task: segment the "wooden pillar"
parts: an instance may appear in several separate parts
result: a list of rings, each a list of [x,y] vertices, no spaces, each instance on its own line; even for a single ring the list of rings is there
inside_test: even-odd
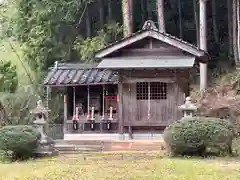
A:
[[[105,85],[103,85],[103,90],[102,94],[103,92],[102,99],[103,102],[102,107],[102,114],[103,112],[102,116],[102,120],[104,120],[105,116]]]
[[[119,82],[118,87],[118,117],[119,129],[119,133],[122,134],[124,133],[124,127],[123,112],[123,86],[122,82]]]
[[[148,120],[150,120],[150,116],[151,108],[150,110],[151,106],[151,102],[150,97],[151,96],[150,91],[151,91],[150,87],[150,83],[148,81]]]
[[[45,87],[47,88],[46,91],[47,91],[46,94],[47,92],[46,97],[46,102],[47,100],[46,104],[46,108],[49,110],[49,95],[50,87],[49,86]],[[46,124],[45,129],[46,127],[45,132],[49,132],[49,112],[48,110],[46,113]]]
[[[76,91],[74,86],[73,88],[73,115],[77,114],[76,113]]]
[[[63,124],[63,129],[64,135],[67,131],[67,127],[66,129],[67,123],[67,93],[65,93],[64,96],[64,124],[63,122],[64,126]]]
[[[206,6],[207,0],[200,0],[199,2],[200,20],[199,18],[200,26],[200,49],[203,50],[207,51],[207,29],[206,16],[207,12],[206,12],[207,7]],[[200,63],[200,89],[202,93],[206,88],[207,86],[207,64],[205,63]]]
[[[87,88],[87,119],[90,119],[90,89],[88,85]]]

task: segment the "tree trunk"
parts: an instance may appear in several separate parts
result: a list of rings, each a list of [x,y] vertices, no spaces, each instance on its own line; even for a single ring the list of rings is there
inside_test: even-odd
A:
[[[228,55],[229,53],[229,59],[231,59],[233,52],[233,40],[232,25],[232,1],[230,0],[227,1],[228,15],[228,36],[229,46],[229,50]]]
[[[215,42],[216,43],[218,44],[219,42],[219,38],[217,25],[216,14],[216,0],[212,0],[211,3],[212,1],[212,16],[213,30]]]
[[[111,1],[113,0],[108,0],[108,21],[111,22],[112,20],[112,5]]]
[[[86,36],[89,37],[91,36],[91,28],[90,19],[89,12],[89,8],[87,8],[86,13]]]
[[[7,122],[7,117],[5,109],[1,101],[0,104],[0,127],[5,124],[6,120]]]
[[[237,1],[239,0],[233,0],[232,8],[233,8],[232,22],[233,28],[233,48],[234,60],[236,65],[239,65],[238,52],[238,47],[237,43],[238,45],[237,40],[238,39],[237,32]]]
[[[201,0],[199,1],[200,21],[200,49],[207,51],[207,30],[206,13],[206,8],[207,10],[206,3],[207,3],[206,0]],[[201,94],[203,95],[204,90],[207,88],[207,64],[201,63],[200,64],[200,86]]]
[[[164,12],[164,0],[158,0],[156,1],[157,3],[157,7],[156,5],[157,9],[158,21],[159,27],[159,31],[161,32],[165,32],[165,27]]]
[[[99,15],[100,27],[103,27],[104,23],[104,14],[103,1],[102,0],[98,0],[99,6]]]
[[[132,34],[132,0],[122,0],[122,14],[123,18],[124,30],[124,37],[126,37]]]
[[[179,21],[179,36],[182,40],[183,38],[183,34],[182,19],[182,13],[181,0],[178,0],[178,7]]]
[[[238,61],[240,61],[240,0],[238,0],[237,3],[237,47],[238,53],[237,51],[238,55]]]
[[[198,48],[200,45],[200,40],[199,33],[200,35],[199,28],[199,21],[198,16],[199,18],[198,13],[198,9],[196,3],[197,3],[196,0],[193,0],[193,6],[194,14],[194,18],[196,30],[196,40]]]
[[[147,16],[147,20],[151,20],[152,18],[152,11],[150,3],[146,1],[145,4],[146,4]]]
[[[142,0],[141,1],[141,18],[142,26],[144,24],[145,20],[145,9],[144,2],[146,1]]]

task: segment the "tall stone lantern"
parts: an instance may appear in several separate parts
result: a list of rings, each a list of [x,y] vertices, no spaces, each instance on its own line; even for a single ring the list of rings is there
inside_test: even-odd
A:
[[[47,113],[51,110],[49,110],[42,105],[42,101],[40,100],[38,100],[37,103],[37,107],[29,112],[34,115],[34,120],[33,122],[36,127],[40,133],[41,134],[41,138],[39,142],[39,145],[36,151],[37,154],[40,155],[52,155],[56,153],[55,146],[54,148],[55,143],[53,140],[44,133],[44,127],[46,124],[46,120],[45,120],[47,116],[46,117]]]
[[[193,117],[194,112],[196,112],[198,108],[190,101],[192,101],[191,97],[187,97],[185,103],[183,105],[179,106],[179,108],[183,113],[183,118],[189,118]]]

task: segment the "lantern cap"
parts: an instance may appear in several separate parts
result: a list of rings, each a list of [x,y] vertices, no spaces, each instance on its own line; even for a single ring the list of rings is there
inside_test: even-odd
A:
[[[196,111],[197,110],[197,106],[195,106],[192,102],[191,103],[192,99],[191,97],[187,97],[185,103],[183,105],[179,106],[179,109],[183,111]]]
[[[50,110],[43,106],[42,100],[38,100],[37,103],[37,107],[29,112],[32,114],[38,114],[42,113],[45,114],[50,111]]]

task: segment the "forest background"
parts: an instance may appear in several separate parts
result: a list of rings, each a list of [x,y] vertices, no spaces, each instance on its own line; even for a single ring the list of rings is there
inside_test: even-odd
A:
[[[218,86],[222,79],[228,79],[228,85],[234,85],[235,90],[238,89],[239,79],[237,67],[239,66],[240,58],[240,0],[124,0],[0,0],[0,105],[0,122],[6,124],[25,124],[29,122],[29,109],[35,106],[36,100],[40,98],[46,99],[46,88],[41,87],[41,81],[46,74],[49,67],[53,65],[55,61],[64,62],[82,62],[92,63],[95,61],[93,57],[95,51],[107,45],[141,29],[146,20],[153,20],[158,27],[168,33],[198,46],[200,42],[200,32],[199,15],[202,10],[199,4],[203,1],[206,3],[206,14],[207,36],[205,37],[207,41],[207,50],[211,58],[208,65],[209,87],[214,87]],[[62,96],[58,93],[50,93],[53,95],[48,99],[55,98],[49,105],[51,109],[51,121],[57,123],[62,115]],[[198,86],[193,86],[192,92],[197,92]]]

